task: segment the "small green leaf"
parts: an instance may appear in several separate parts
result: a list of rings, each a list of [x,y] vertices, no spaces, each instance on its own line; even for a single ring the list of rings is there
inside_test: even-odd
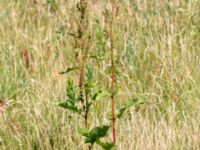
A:
[[[89,57],[95,59],[98,61],[106,60],[104,59],[106,58],[102,56],[92,55]]]
[[[111,150],[116,146],[112,143],[102,143],[101,147],[105,149],[106,150]]]
[[[73,80],[68,80],[67,82],[66,93],[67,99],[74,103],[75,103],[77,99],[76,96],[76,92],[74,91],[76,91]]]
[[[59,106],[66,109],[70,110],[79,114],[81,113],[79,109],[74,106],[76,105],[74,105],[69,102],[64,102],[66,103],[59,103],[58,106]]]
[[[70,67],[72,68],[68,68],[64,71],[58,73],[60,74],[64,74],[68,73],[72,71],[78,70],[80,68],[78,67]]]
[[[126,109],[126,107],[122,106],[124,107],[122,107],[118,109],[117,108],[116,115],[117,118],[121,118],[124,113]]]
[[[87,75],[86,75],[88,80],[91,81],[93,80],[94,68],[92,65],[88,65],[87,68]]]
[[[55,0],[46,0],[46,2],[47,4],[52,5],[56,3]]]
[[[106,136],[107,132],[110,127],[111,126],[104,125],[102,126],[100,126],[93,129],[92,132],[97,133],[98,137],[101,138],[105,136]]]
[[[120,119],[123,115],[127,109],[125,108],[127,107],[123,106],[119,108],[115,111],[115,114],[116,118]],[[111,113],[108,115],[108,119],[111,120],[112,120],[112,114]]]
[[[66,93],[66,97],[67,101],[65,102],[59,103],[58,106],[59,106],[66,109],[70,110],[79,114],[81,114],[81,108],[80,110],[78,103],[79,105],[79,100],[76,94],[76,90],[77,91],[75,86],[74,85],[73,80],[68,80],[67,82]]]
[[[89,132],[88,128],[78,128],[78,132],[83,136],[88,136]]]
[[[132,106],[137,106],[144,103],[146,101],[142,99],[130,99],[132,100],[127,100],[125,103],[126,108],[130,108]]]
[[[90,90],[95,87],[95,84],[93,82],[89,81],[87,83],[86,81],[85,88],[88,90]]]
[[[111,150],[116,147],[115,146],[113,143],[104,143],[99,140],[98,140],[95,142],[105,150]]]
[[[132,107],[133,106],[137,106],[144,103],[146,101],[142,99],[130,99],[132,100],[127,100],[124,105],[119,108],[115,111],[116,118],[120,119],[122,117],[124,113],[128,111],[128,109]],[[111,120],[112,120],[112,114],[109,114],[108,119]]]
[[[111,95],[111,93],[105,90],[99,90],[97,93],[96,92],[92,98],[92,100],[96,100],[94,101],[99,100],[102,98],[106,97],[110,97]]]

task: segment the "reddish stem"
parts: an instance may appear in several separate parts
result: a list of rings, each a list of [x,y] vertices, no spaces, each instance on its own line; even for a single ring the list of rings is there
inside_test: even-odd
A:
[[[85,116],[85,127],[88,128],[88,111],[86,111]]]
[[[112,125],[113,139],[113,143],[116,144],[116,136],[115,121],[116,121],[115,116],[115,99],[114,94],[113,92],[111,99],[112,97]],[[114,90],[115,84],[115,73],[113,70],[112,75],[112,87]]]
[[[113,33],[113,13],[112,16],[111,22],[110,26],[111,24],[110,29],[110,35],[111,51],[111,59],[112,73],[112,77],[111,75],[112,81],[111,85],[112,87],[112,92],[113,92],[111,97],[112,99],[112,127],[113,139],[113,143],[116,144],[116,135],[115,122],[116,118],[115,120],[115,91],[116,75],[115,71],[114,56],[114,48]]]
[[[88,101],[88,92],[86,89],[85,95],[85,99],[86,103],[85,108],[85,127],[88,128],[88,115],[89,109],[88,104],[89,106]],[[88,150],[92,150],[92,146],[90,144],[88,147]]]
[[[29,53],[27,49],[24,49],[21,53],[22,60],[24,61],[26,69],[28,69],[30,66],[30,58]]]

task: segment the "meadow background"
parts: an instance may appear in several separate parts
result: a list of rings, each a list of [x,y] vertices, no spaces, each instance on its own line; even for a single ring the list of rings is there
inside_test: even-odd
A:
[[[119,13],[115,20],[114,38],[118,72],[118,85],[120,90],[117,96],[117,106],[127,99],[134,97],[145,100],[144,104],[139,107],[133,107],[117,124],[117,150],[200,150],[200,24],[200,0],[193,0],[118,0]],[[84,121],[75,115],[55,105],[64,99],[67,79],[72,78],[76,83],[78,79],[78,74],[74,72],[64,75],[58,73],[76,64],[73,40],[70,34],[71,30],[71,23],[77,15],[74,9],[76,1],[68,0],[0,0],[0,117],[0,150],[18,150],[22,149],[47,150],[54,149],[79,150],[86,149],[84,141],[77,132],[77,128]],[[110,9],[109,0],[91,0],[89,4],[89,22],[92,38],[90,53],[106,57],[100,62],[92,59],[88,62],[94,65],[96,76],[97,83],[105,87],[110,87],[109,60],[108,43],[104,31],[106,25],[104,13],[105,8]],[[110,99],[106,99],[96,102],[89,117],[91,127],[110,121],[105,118],[111,111],[110,107],[111,103]],[[26,59],[26,54],[29,58],[28,65]]]

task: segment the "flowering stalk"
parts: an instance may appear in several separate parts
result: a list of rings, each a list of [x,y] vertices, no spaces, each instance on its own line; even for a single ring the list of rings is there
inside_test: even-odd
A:
[[[115,66],[114,59],[114,48],[113,33],[113,29],[114,13],[114,4],[112,0],[112,12],[111,16],[110,31],[110,50],[111,66],[112,72],[111,76],[112,82],[111,80],[112,96],[111,95],[112,103],[112,129],[113,143],[116,144],[116,131],[115,124],[116,120],[115,113],[115,94],[116,78]]]

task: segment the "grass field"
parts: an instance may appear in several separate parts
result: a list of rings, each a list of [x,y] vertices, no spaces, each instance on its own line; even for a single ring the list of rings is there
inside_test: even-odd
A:
[[[117,72],[117,85],[119,89],[116,99],[116,107],[122,105],[125,100],[132,98],[143,99],[145,103],[137,107],[132,107],[122,119],[116,122],[117,142],[117,150],[200,150],[200,144],[200,0],[195,0],[117,0],[118,14],[114,21],[113,37]],[[64,150],[86,150],[87,148],[82,137],[77,133],[77,129],[85,121],[75,114],[61,108],[56,105],[65,99],[66,85],[68,79],[72,79],[78,85],[79,74],[75,72],[62,75],[58,73],[69,67],[77,66],[77,61],[75,57],[74,40],[71,35],[73,22],[77,19],[78,14],[75,9],[77,1],[67,0],[0,0],[0,118],[0,150],[49,150],[53,149]],[[104,60],[88,59],[88,63],[94,66],[96,83],[105,88],[111,88],[111,80],[109,70],[110,65],[109,48],[109,42],[104,31],[106,25],[105,9],[110,9],[110,3],[106,0],[93,0],[88,3],[88,19],[91,39],[89,53],[93,55],[103,56]],[[111,110],[111,101],[108,97],[92,105],[89,115],[89,129],[103,123],[109,124],[107,117]],[[99,146],[94,146],[93,150],[100,150]],[[107,139],[111,140],[113,135],[109,134]]]

